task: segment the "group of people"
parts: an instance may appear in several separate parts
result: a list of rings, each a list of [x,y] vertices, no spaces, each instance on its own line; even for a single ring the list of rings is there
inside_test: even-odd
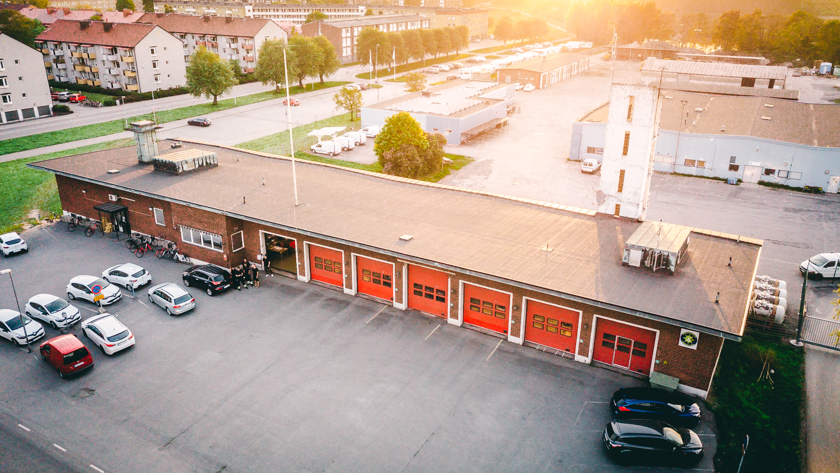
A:
[[[259,275],[259,269],[256,264],[245,260],[244,263],[233,268],[231,274],[234,285],[240,292],[243,286],[247,289],[250,285],[256,288],[260,288]]]

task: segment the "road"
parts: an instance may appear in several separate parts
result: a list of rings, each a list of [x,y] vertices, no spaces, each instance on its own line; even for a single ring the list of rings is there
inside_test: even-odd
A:
[[[36,470],[42,473],[51,473],[98,472],[96,464],[81,457],[62,446],[63,440],[57,435],[51,434],[48,429],[39,427],[27,421],[22,421],[0,410],[0,469],[4,473],[29,473]]]

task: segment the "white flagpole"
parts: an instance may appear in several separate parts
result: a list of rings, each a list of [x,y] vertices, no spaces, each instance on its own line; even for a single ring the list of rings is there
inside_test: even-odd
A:
[[[289,135],[291,152],[290,156],[292,161],[293,181],[295,207],[299,206],[296,179],[295,157],[294,153],[293,134],[291,118],[291,103],[289,89],[288,69],[286,55],[286,47],[283,48],[284,56],[284,62],[285,82],[287,97],[287,124],[289,131]]]

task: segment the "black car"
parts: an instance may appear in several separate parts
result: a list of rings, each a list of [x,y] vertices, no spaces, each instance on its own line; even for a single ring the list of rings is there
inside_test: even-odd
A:
[[[204,290],[210,296],[229,288],[231,284],[231,275],[226,269],[212,265],[201,265],[197,266],[193,266],[184,271],[182,278],[184,285],[188,287],[196,287]]]
[[[192,118],[194,119],[189,119],[187,123],[190,125],[206,127],[211,125],[211,121],[209,119],[205,118]]]
[[[603,437],[603,444],[607,454],[612,458],[620,462],[640,462],[662,464],[676,464],[683,466],[696,464],[703,458],[704,450],[701,440],[695,432],[686,428],[676,427],[662,421],[647,419],[631,419],[621,421],[615,420],[606,425]]]
[[[617,418],[643,418],[656,419],[681,425],[695,425],[700,422],[701,412],[698,404],[686,396],[680,394],[659,389],[641,387],[643,388],[626,388],[618,390],[614,395],[610,404],[613,415]]]

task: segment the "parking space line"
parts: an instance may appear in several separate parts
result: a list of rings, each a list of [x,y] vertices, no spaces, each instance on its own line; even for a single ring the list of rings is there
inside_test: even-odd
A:
[[[383,306],[377,313],[366,322],[366,324],[370,323],[373,319],[377,317],[382,311],[384,311],[387,306]]]
[[[43,226],[42,228],[44,231],[46,233],[54,239],[55,239],[55,241],[60,243],[60,241],[45,228]]]
[[[100,473],[105,473],[105,471],[99,468],[92,464],[89,465],[89,466],[96,471]]]
[[[25,426],[21,424],[18,424],[19,427],[24,430],[28,432],[32,431],[31,430]]]
[[[54,443],[53,446],[63,452],[67,452],[68,451],[64,448]]]
[[[493,351],[490,354],[485,360],[486,363],[492,356],[493,355],[504,340],[502,339],[500,339]]]
[[[428,340],[428,338],[441,326],[440,324],[434,328],[427,336],[424,340],[424,341]]]

